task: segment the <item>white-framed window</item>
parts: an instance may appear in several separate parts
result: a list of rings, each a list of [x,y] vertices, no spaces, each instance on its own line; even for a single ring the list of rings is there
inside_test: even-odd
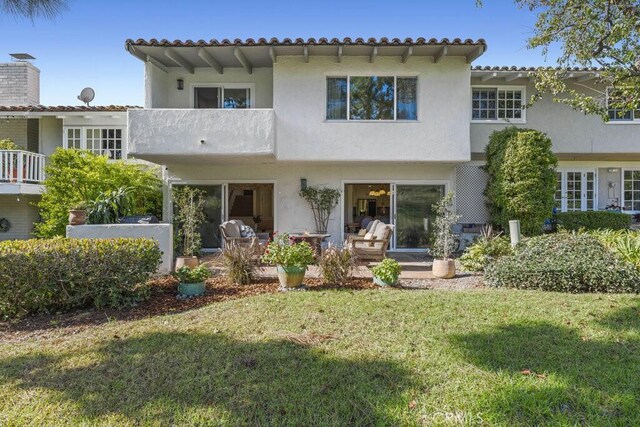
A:
[[[613,106],[609,107],[610,100],[615,97],[615,89],[611,87],[607,88],[606,98],[608,113],[608,117],[610,122],[621,123],[640,123],[640,108],[632,111],[620,109]]]
[[[241,109],[254,108],[254,100],[255,84],[231,83],[233,84],[195,84],[191,85],[191,95],[193,108],[200,109]]]
[[[84,149],[100,155],[104,155],[111,159],[125,159],[126,155],[124,133],[123,127],[100,127],[78,126],[76,127],[65,127],[64,132],[64,148]]]
[[[368,75],[364,76],[327,76],[326,81],[326,121],[397,121],[401,120],[412,121],[417,121],[418,114],[417,109],[417,76],[377,76]]]
[[[636,211],[640,211],[640,169],[623,169],[622,178],[623,183],[622,204],[625,210]]]
[[[556,205],[556,209],[563,212],[572,211],[589,211],[596,210],[597,206],[597,175],[595,170],[589,169],[582,170],[578,169],[562,169],[557,171],[557,180],[555,196]]]
[[[486,122],[493,123],[500,121],[515,123],[526,123],[526,114],[524,109],[526,94],[526,88],[523,86],[472,86],[472,93],[471,120],[475,122]]]

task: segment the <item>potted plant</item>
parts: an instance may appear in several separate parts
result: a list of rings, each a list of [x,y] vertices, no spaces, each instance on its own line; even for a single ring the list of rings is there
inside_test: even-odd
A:
[[[79,202],[71,207],[69,211],[69,225],[84,225],[87,220],[87,210],[88,204],[85,202]]]
[[[184,266],[176,270],[173,274],[179,282],[178,289],[179,296],[193,296],[202,295],[205,291],[205,280],[211,276],[210,272],[204,265],[201,265],[191,268]]]
[[[88,205],[88,222],[91,224],[114,224],[119,222],[121,218],[132,214],[134,210],[134,202],[131,187],[121,187],[114,191],[107,191],[99,193],[98,197]]]
[[[262,258],[264,263],[276,266],[279,281],[282,288],[293,288],[301,286],[308,265],[314,262],[314,252],[311,246],[306,242],[296,242],[290,238],[288,234],[284,233],[275,236],[273,240],[268,245]]]
[[[391,258],[384,258],[380,263],[372,267],[371,271],[373,275],[373,281],[376,285],[383,286],[393,286],[397,284],[399,275],[402,269],[399,263],[395,260]]]
[[[201,252],[201,241],[200,228],[205,219],[204,212],[205,196],[205,192],[199,189],[186,186],[180,186],[173,189],[173,199],[175,208],[174,225],[176,232],[177,245],[176,252],[182,254],[176,258],[175,271],[185,266],[192,268],[198,266],[199,263],[197,255]]]
[[[299,196],[308,202],[313,213],[317,234],[326,234],[328,226],[329,218],[332,212],[339,203],[341,195],[341,191],[337,189],[324,187],[310,186],[299,191]]]
[[[431,253],[434,258],[433,262],[432,271],[433,276],[439,278],[452,278],[456,275],[455,260],[451,257],[456,245],[456,240],[452,229],[459,220],[460,216],[456,214],[453,208],[453,203],[454,193],[449,193],[439,202],[435,206],[435,210],[437,215],[434,224],[434,241],[431,249]]]

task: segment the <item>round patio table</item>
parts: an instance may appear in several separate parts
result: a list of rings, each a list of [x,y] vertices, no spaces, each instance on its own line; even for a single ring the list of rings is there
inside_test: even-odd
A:
[[[317,255],[321,254],[321,243],[327,238],[331,236],[331,234],[307,233],[292,233],[288,235],[297,242],[305,241],[313,248]]]

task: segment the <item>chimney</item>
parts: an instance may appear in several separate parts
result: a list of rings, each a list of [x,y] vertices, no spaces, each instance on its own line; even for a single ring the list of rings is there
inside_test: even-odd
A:
[[[36,58],[28,54],[19,53],[10,55],[14,61],[7,63],[0,63],[0,105],[9,106],[34,106],[40,104],[40,70],[28,61]]]

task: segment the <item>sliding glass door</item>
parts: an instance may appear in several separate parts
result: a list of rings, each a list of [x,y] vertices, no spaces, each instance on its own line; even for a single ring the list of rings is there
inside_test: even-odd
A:
[[[200,233],[202,241],[202,249],[207,250],[216,249],[221,247],[219,231],[219,227],[222,221],[224,208],[223,203],[223,185],[193,185],[189,184],[190,187],[202,190],[205,194],[204,214],[205,218],[203,223],[200,228]],[[176,208],[174,205],[174,215]]]
[[[442,199],[445,193],[445,185],[399,184],[395,184],[392,191],[393,197],[395,230],[394,234],[395,242],[394,249],[426,249],[429,242],[429,237],[435,216],[433,205]]]

